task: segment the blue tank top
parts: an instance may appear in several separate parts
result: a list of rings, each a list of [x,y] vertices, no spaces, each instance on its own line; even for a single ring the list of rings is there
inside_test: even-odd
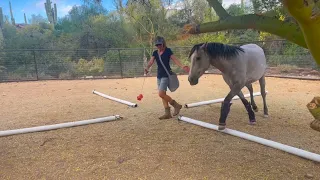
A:
[[[172,54],[173,56],[173,53],[170,48],[166,48],[164,52],[162,53],[161,58],[163,63],[170,74],[171,74],[172,71],[170,65],[170,59]],[[153,53],[154,58],[155,57],[157,64],[158,68],[157,73],[157,78],[168,77],[168,76],[160,61],[158,54],[158,52],[156,49]]]

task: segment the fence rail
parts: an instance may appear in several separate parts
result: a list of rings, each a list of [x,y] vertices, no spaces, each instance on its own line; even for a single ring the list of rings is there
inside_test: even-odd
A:
[[[133,48],[111,48],[109,49],[78,49],[74,50],[52,49],[10,49],[0,50],[0,82],[14,81],[37,80],[62,79],[76,79],[88,77],[115,78],[138,77],[143,75],[145,63],[150,57],[150,52],[155,49]],[[266,53],[268,65],[272,67],[278,66],[284,64],[299,68],[305,68],[316,69],[318,68],[316,64],[308,50],[284,40],[276,40],[272,41],[261,41],[251,42],[261,46]],[[179,59],[185,63],[189,63],[188,56],[191,46],[186,47],[171,47],[174,53]],[[182,70],[172,63],[172,70],[177,73],[182,73]],[[241,43],[228,43],[235,45],[241,45],[249,42],[243,42]],[[153,73],[154,66],[151,71]]]

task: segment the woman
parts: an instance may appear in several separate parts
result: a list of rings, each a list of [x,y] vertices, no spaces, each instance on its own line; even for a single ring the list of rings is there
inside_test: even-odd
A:
[[[159,96],[162,100],[165,111],[165,114],[158,118],[161,119],[168,119],[173,117],[171,116],[173,115],[174,116],[178,115],[182,106],[169,96],[166,93],[169,81],[167,72],[166,71],[160,61],[158,53],[161,55],[161,59],[166,68],[169,72],[170,74],[172,71],[170,65],[170,59],[171,59],[180,67],[187,72],[189,72],[189,67],[187,66],[183,66],[179,60],[174,56],[172,51],[171,50],[171,49],[166,46],[166,43],[163,37],[157,36],[155,40],[155,46],[156,46],[158,50],[155,50],[145,70],[147,74],[149,69],[153,64],[155,60],[156,60],[158,68],[157,73],[157,82],[158,86]],[[174,113],[171,115],[171,113],[169,104],[173,106],[174,108]]]

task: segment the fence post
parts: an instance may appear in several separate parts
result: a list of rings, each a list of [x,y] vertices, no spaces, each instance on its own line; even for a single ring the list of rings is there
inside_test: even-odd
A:
[[[34,61],[36,74],[36,80],[39,80],[38,73],[37,61],[36,60],[35,50],[33,50]]]
[[[122,64],[122,63],[120,51],[118,48],[119,59],[120,65],[121,78],[123,78],[123,72],[122,67],[123,69]]]
[[[143,53],[142,58],[143,56],[142,60],[143,58],[143,64],[142,62],[143,66],[143,76],[146,76],[145,69],[146,69],[148,64],[147,59],[146,53],[146,49],[144,46],[143,51]]]

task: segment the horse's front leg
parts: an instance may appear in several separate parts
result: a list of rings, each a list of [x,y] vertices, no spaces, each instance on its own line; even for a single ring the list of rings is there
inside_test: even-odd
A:
[[[221,109],[219,121],[219,125],[218,130],[222,130],[225,129],[226,124],[226,120],[228,115],[230,111],[230,109],[231,103],[230,103],[232,99],[235,95],[239,94],[239,93],[244,86],[245,85],[235,84],[233,85],[231,85],[230,88],[231,89],[227,96],[225,98],[222,104]]]

